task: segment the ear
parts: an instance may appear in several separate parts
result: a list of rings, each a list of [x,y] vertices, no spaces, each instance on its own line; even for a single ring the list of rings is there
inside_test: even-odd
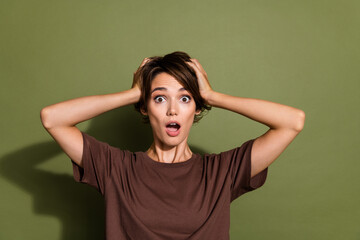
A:
[[[143,108],[140,109],[141,114],[147,116],[148,115],[145,109]]]
[[[199,115],[201,113],[201,109],[200,109],[196,111],[195,114],[195,115]]]

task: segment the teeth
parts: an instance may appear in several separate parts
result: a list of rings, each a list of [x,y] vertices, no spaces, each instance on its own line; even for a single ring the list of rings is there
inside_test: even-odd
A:
[[[169,127],[173,127],[180,128],[180,125],[176,124],[178,123],[173,122],[167,125]]]

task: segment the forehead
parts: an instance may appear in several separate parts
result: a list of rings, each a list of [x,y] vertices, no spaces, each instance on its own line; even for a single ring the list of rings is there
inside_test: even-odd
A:
[[[184,87],[175,79],[175,78],[167,73],[164,73],[164,72],[157,75],[156,76],[152,81],[151,86],[151,90],[158,87],[164,87],[168,89],[175,89],[177,90]]]

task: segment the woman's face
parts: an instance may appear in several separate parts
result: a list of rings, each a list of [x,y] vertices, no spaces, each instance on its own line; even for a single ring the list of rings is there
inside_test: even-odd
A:
[[[186,142],[194,119],[195,114],[199,114],[200,110],[196,112],[196,104],[191,94],[187,91],[184,88],[174,77],[166,73],[160,73],[152,80],[150,98],[147,104],[147,113],[142,113],[148,115],[153,132],[155,143],[159,146],[166,146],[171,147],[179,145],[181,143]]]

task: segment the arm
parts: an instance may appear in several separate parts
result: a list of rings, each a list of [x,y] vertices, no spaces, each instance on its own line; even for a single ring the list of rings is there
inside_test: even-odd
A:
[[[64,151],[74,162],[80,166],[82,166],[83,141],[81,131],[74,125],[87,120],[106,112],[116,108],[135,103],[139,100],[141,91],[138,84],[137,71],[134,75],[133,85],[131,89],[117,93],[89,96],[73,99],[48,106],[42,109],[40,114],[42,123],[44,127],[60,146]],[[146,58],[144,60],[139,68],[147,62]]]
[[[237,97],[227,95],[216,92],[213,92],[208,99],[209,104],[235,112],[266,125],[270,128],[266,133],[255,139],[251,153],[251,176],[253,177],[271,164],[286,148],[303,128],[305,116],[304,111],[284,105],[263,100],[257,99]]]
[[[196,59],[192,59],[192,63],[189,63],[194,69],[197,75],[201,94],[207,103],[213,106],[229,110],[240,114],[251,119],[266,125],[270,128],[266,133],[255,139],[251,153],[251,176],[254,176],[269,166],[286,148],[290,144],[303,128],[305,119],[305,113],[301,110],[288,106],[268,101],[257,99],[238,97],[228,95],[213,91],[208,81],[206,73],[200,64]]]

